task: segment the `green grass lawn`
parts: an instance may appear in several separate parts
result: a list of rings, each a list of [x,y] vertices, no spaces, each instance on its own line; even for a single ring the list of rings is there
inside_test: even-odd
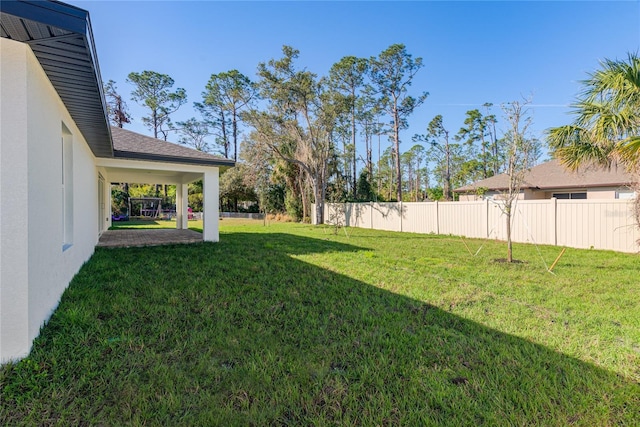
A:
[[[465,239],[468,249],[460,238],[351,229],[334,235],[329,227],[225,220],[221,222],[221,242],[146,248],[99,249],[74,279],[49,323],[44,327],[28,358],[0,370],[1,425],[348,425],[585,425],[640,425],[640,260],[637,255],[568,249],[551,274],[546,271],[561,249],[515,244],[513,256],[524,262],[510,266],[493,260],[505,257],[505,243]]]

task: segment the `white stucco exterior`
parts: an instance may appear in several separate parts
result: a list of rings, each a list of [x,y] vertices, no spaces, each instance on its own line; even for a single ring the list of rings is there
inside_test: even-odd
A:
[[[108,158],[96,158],[28,44],[0,37],[0,346],[0,364],[19,359],[27,355],[35,338],[58,304],[61,296],[73,277],[93,253],[101,232],[111,225],[110,182],[128,182],[178,185],[180,195],[178,228],[186,228],[187,183],[204,178],[205,222],[203,237],[205,241],[218,241],[218,189],[219,171],[218,167]]]
[[[0,42],[1,55],[0,88],[1,93],[0,126],[0,364],[27,355],[33,340],[56,306],[63,291],[79,268],[92,254],[98,238],[97,207],[97,191],[98,173],[92,153],[28,45],[2,38]],[[62,147],[63,127],[68,130],[72,151],[72,183],[68,183],[73,190],[72,219],[72,240],[67,248],[63,247]]]

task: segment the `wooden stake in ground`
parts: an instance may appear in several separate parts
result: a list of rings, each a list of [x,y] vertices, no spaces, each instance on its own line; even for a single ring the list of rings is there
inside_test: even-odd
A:
[[[549,272],[552,272],[553,269],[556,265],[559,260],[565,252],[566,251],[566,247],[564,247],[558,256],[549,269]]]
[[[474,256],[472,252],[462,236],[461,235],[461,239],[463,243],[470,255]]]

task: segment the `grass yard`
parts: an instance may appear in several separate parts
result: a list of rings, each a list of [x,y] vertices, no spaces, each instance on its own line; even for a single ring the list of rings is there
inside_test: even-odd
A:
[[[220,242],[147,248],[99,249],[74,279],[48,325],[44,327],[28,359],[0,369],[0,425],[321,425],[583,425],[640,425],[640,260],[637,255],[568,249],[551,274],[544,268],[553,262],[561,248],[515,244],[514,257],[525,262],[511,266],[492,261],[505,256],[505,244],[478,240],[462,240],[456,237],[407,234],[355,229],[333,235],[331,228],[275,223],[264,228],[261,221],[222,220]]]

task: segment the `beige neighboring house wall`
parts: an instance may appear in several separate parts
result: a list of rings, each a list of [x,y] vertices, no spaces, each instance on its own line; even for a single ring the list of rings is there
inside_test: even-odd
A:
[[[628,185],[633,182],[633,178],[620,167],[613,167],[609,170],[595,167],[583,168],[576,172],[572,172],[566,169],[555,160],[551,160],[531,168],[526,174],[521,187],[520,200],[538,200],[549,199],[555,195],[574,195],[588,199],[626,199],[633,198],[634,194]],[[507,188],[508,177],[505,173],[453,190],[459,195],[459,201],[473,201],[496,198],[501,198]],[[485,189],[484,193],[480,196],[478,189]]]

